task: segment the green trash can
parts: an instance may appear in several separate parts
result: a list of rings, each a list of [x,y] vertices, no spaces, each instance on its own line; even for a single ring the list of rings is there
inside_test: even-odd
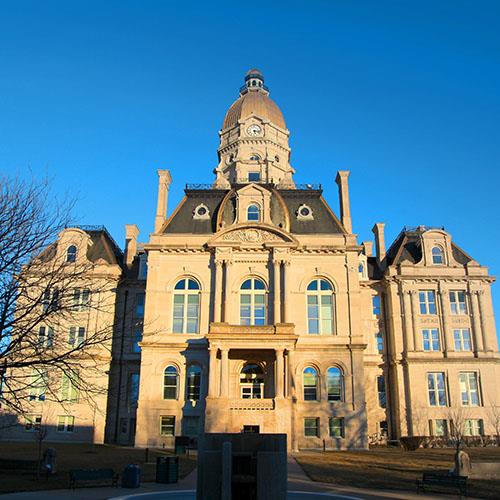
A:
[[[178,456],[166,456],[164,457],[157,457],[156,470],[156,482],[163,484],[172,484],[178,482]]]

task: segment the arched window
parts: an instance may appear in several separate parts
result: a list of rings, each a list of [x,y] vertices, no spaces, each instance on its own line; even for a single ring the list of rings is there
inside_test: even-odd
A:
[[[316,370],[312,367],[308,367],[304,369],[303,376],[303,382],[304,400],[309,401],[314,401],[318,399],[318,375]]]
[[[178,393],[178,371],[176,367],[170,365],[165,368],[164,373],[164,393],[163,398],[167,400],[177,399]]]
[[[173,317],[173,333],[198,333],[199,325],[200,286],[198,282],[191,278],[183,278],[177,282],[174,288]]]
[[[432,260],[433,264],[444,264],[444,253],[442,248],[438,246],[436,246],[432,248]]]
[[[66,262],[70,263],[74,263],[76,261],[77,251],[77,247],[74,245],[70,245],[67,249],[66,258]]]
[[[187,375],[187,399],[191,401],[197,401],[200,399],[201,381],[201,368],[197,365],[191,365],[188,370]]]
[[[252,154],[249,159],[252,161],[259,161],[261,159],[259,155],[255,154]]]
[[[257,364],[253,363],[249,363],[244,366],[240,374],[240,390],[241,398],[246,399],[259,399],[263,398],[264,390],[264,373],[261,367]]]
[[[247,211],[247,220],[250,221],[259,221],[260,219],[260,207],[254,204],[252,204],[248,206]]]
[[[266,286],[262,280],[255,278],[249,278],[243,282],[240,288],[240,325],[266,325]]]
[[[328,401],[343,401],[343,375],[341,370],[337,367],[330,367],[327,371],[327,391]]]
[[[310,282],[307,288],[307,303],[308,325],[308,334],[325,334],[329,335],[334,333],[333,310],[333,287],[327,280],[318,278]]]

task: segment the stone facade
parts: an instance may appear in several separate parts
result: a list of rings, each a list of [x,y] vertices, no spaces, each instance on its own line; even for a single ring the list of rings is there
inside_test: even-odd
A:
[[[351,221],[347,171],[338,171],[340,218],[324,201],[320,185],[295,185],[290,161],[289,135],[282,113],[270,97],[260,71],[250,70],[239,98],[228,111],[220,134],[219,161],[213,186],[187,185],[184,198],[167,219],[170,172],[160,169],[155,230],[145,245],[139,244],[137,226],[126,225],[126,248],[120,262],[121,280],[116,291],[115,331],[108,385],[105,440],[142,447],[173,446],[173,436],[228,432],[287,433],[289,449],[363,449],[371,442],[411,435],[441,435],[462,424],[466,434],[495,434],[494,415],[500,413],[500,363],[490,289],[495,278],[454,243],[445,230],[421,226],[403,229],[386,253],[383,223],[374,225],[375,256],[370,242],[358,242]]]

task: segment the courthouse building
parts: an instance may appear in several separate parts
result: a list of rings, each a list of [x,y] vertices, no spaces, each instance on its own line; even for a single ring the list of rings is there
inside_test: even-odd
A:
[[[270,97],[261,72],[249,70],[238,99],[228,109],[223,122],[214,181],[211,185],[187,184],[182,202],[167,216],[167,201],[171,178],[168,170],[158,170],[158,200],[154,230],[145,244],[138,243],[138,227],[126,224],[126,245],[123,254],[104,230],[68,229],[63,234],[65,245],[83,246],[85,255],[122,273],[116,289],[115,336],[109,361],[107,397],[100,408],[99,432],[79,434],[92,420],[83,407],[73,413],[67,404],[63,414],[74,418],[74,428],[55,437],[78,441],[94,439],[146,447],[171,446],[175,435],[199,436],[202,432],[241,432],[286,433],[290,450],[325,447],[337,449],[365,448],[382,437],[396,438],[409,435],[444,435],[461,422],[467,435],[495,435],[495,413],[500,414],[500,363],[490,288],[494,280],[487,270],[459,247],[445,229],[423,226],[402,229],[395,241],[386,248],[383,223],[373,224],[374,241],[359,242],[352,229],[347,170],[337,172],[339,208],[333,208],[324,200],[320,184],[296,185],[290,157],[289,134],[282,111]],[[100,253],[95,252],[99,233]]]

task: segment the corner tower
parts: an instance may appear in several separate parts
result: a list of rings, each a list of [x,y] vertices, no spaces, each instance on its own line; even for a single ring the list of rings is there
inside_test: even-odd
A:
[[[280,187],[294,188],[294,183],[292,177],[294,171],[289,162],[290,157],[289,134],[282,112],[276,104],[269,96],[269,90],[264,84],[264,77],[258,69],[252,69],[245,75],[245,85],[240,88],[240,96],[231,106],[225,116],[220,136],[220,145],[218,149],[219,164],[213,172],[217,175],[214,187],[225,189],[235,184],[243,184],[251,182],[257,182],[276,185]]]

